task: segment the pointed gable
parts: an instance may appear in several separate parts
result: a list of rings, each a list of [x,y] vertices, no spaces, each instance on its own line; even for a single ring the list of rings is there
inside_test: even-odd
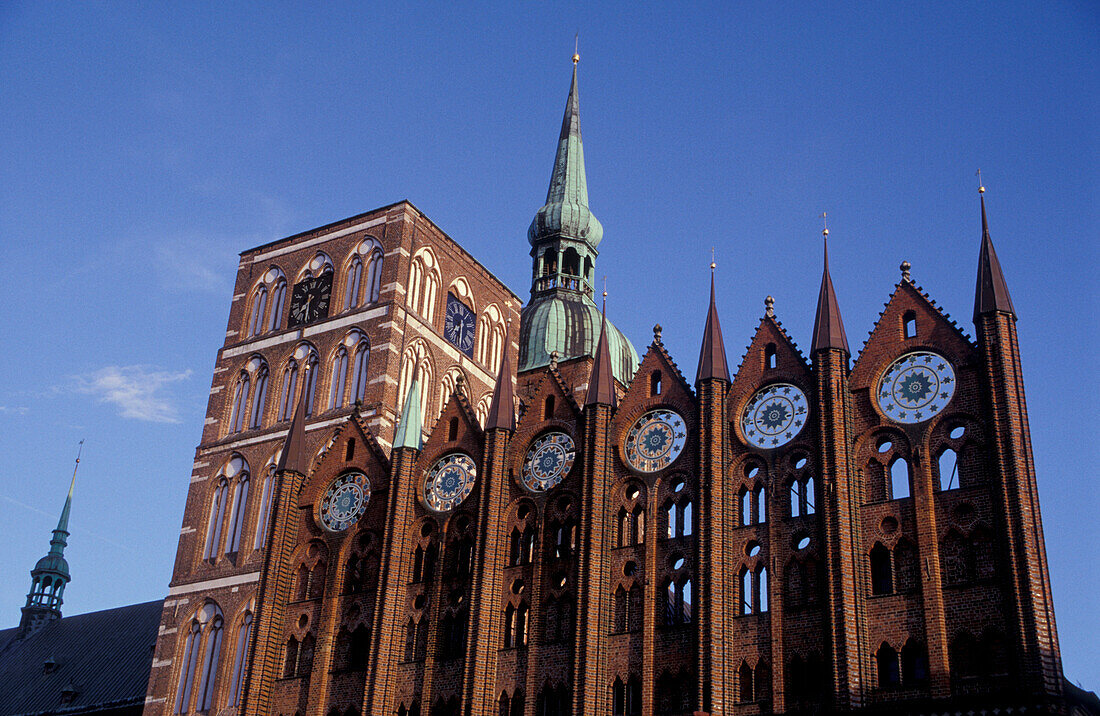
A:
[[[628,413],[640,403],[670,402],[679,406],[682,411],[694,405],[695,395],[692,387],[687,381],[661,341],[658,327],[654,341],[644,355],[634,379],[624,394],[620,406],[620,414]]]
[[[852,366],[851,383],[853,388],[869,386],[879,368],[905,351],[923,348],[943,353],[954,360],[968,363],[975,358],[975,346],[957,324],[938,308],[934,302],[911,280],[903,279],[896,287]],[[915,333],[906,337],[907,323]]]
[[[431,430],[420,455],[435,455],[441,450],[449,446],[462,446],[469,451],[476,451],[475,459],[479,462],[482,442],[484,434],[474,411],[465,397],[461,392],[455,391],[451,395]]]
[[[581,416],[581,409],[555,368],[547,367],[535,385],[522,411],[516,426],[516,436],[539,426],[547,420],[555,420],[574,422]],[[546,416],[547,398],[554,398],[550,417]]]
[[[348,467],[354,467],[368,474],[372,481],[377,480],[388,481],[390,461],[368,427],[364,425],[359,415],[355,412],[333,430],[302,487],[302,495],[306,495],[308,485],[314,482],[315,476],[320,475],[327,478],[332,476]]]

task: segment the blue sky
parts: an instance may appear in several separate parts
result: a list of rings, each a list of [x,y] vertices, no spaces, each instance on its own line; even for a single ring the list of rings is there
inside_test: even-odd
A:
[[[853,351],[861,344],[908,259],[916,281],[969,331],[979,234],[975,168],[982,167],[992,232],[1017,308],[1046,538],[1066,674],[1092,688],[1100,687],[1100,647],[1094,639],[1100,577],[1093,553],[1100,544],[1095,456],[1098,329],[1097,228],[1100,224],[1100,10],[1091,3],[754,3],[674,4],[522,3],[399,6],[244,3],[6,3],[0,14],[0,245],[7,367],[0,375],[0,503],[0,626],[17,623],[34,561],[44,553],[65,494],[78,439],[87,438],[71,520],[69,614],[165,596],[216,351],[222,341],[238,251],[407,197],[524,297],[528,292],[527,224],[544,199],[568,84],[574,32],[580,31],[580,97],[591,206],[606,228],[596,273],[608,276],[609,315],[642,350],[659,322],[666,345],[692,379],[703,324],[711,246],[717,251],[719,305],[731,364],[736,367],[771,293],[780,319],[804,351],[808,346],[820,273],[820,213],[829,212],[833,275]]]

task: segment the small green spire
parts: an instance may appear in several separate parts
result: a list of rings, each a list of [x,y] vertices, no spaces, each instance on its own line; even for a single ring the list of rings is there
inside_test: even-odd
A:
[[[420,450],[422,446],[422,420],[421,413],[419,375],[414,375],[406,396],[401,418],[396,428],[393,445],[394,449],[404,447]]]

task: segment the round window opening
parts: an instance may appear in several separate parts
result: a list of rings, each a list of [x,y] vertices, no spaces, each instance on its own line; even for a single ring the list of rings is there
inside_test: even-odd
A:
[[[747,544],[745,550],[746,554],[751,557],[755,557],[760,553],[761,549],[761,545],[756,541],[752,541]]]
[[[684,566],[685,560],[683,556],[672,556],[671,563],[673,569],[680,569]]]
[[[628,577],[634,576],[637,572],[637,564],[634,560],[630,560],[625,563],[622,570],[624,575]]]
[[[799,550],[803,550],[809,547],[811,541],[809,536],[802,536],[797,542],[795,547]]]

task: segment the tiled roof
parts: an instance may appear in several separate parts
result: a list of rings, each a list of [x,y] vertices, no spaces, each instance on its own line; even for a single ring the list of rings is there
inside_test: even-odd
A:
[[[0,716],[94,713],[108,707],[117,708],[144,702],[163,604],[162,600],[133,605],[68,617],[55,621],[21,641],[15,639],[17,627],[0,632]],[[74,691],[70,701],[63,703],[62,691]],[[51,659],[53,667],[46,666]]]

